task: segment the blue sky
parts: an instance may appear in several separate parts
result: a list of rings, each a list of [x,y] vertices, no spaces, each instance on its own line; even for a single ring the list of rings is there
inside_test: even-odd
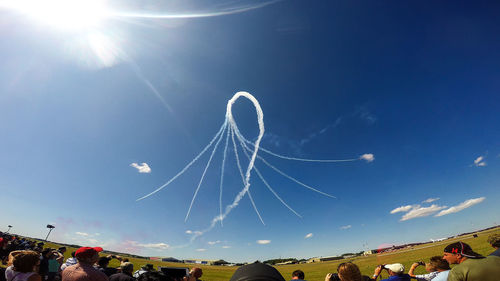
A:
[[[500,217],[495,199],[499,196],[500,142],[499,85],[500,44],[498,14],[499,5],[491,2],[325,1],[165,1],[157,3],[140,1],[108,1],[108,10],[96,20],[95,10],[96,0],[79,7],[78,13],[60,8],[70,17],[54,12],[53,0],[40,7],[29,1],[0,1],[0,133],[0,187],[3,210],[0,225],[13,225],[13,233],[45,238],[47,222],[57,226],[50,237],[55,241],[94,246],[144,255],[248,261],[271,258],[327,256],[375,248],[380,245],[429,240],[498,224]],[[374,154],[374,161],[359,160],[341,163],[307,163],[281,159],[259,152],[267,161],[298,180],[335,196],[335,200],[307,189],[279,175],[258,160],[256,166],[272,187],[302,218],[295,216],[275,198],[252,171],[250,191],[265,224],[260,221],[246,195],[221,224],[191,241],[196,232],[205,229],[219,212],[219,184],[224,141],[214,156],[187,221],[185,217],[211,150],[168,187],[142,201],[135,201],[168,181],[196,156],[214,136],[225,119],[227,101],[238,91],[248,91],[261,103],[266,131],[260,146],[273,152],[293,157],[320,159],[357,159],[364,154]],[[238,99],[232,111],[242,136],[255,142],[258,132],[254,106],[248,100]],[[243,186],[230,144],[225,168],[223,206],[229,205]]]

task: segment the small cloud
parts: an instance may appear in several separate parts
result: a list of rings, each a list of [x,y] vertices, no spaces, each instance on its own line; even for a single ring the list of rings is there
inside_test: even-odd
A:
[[[139,173],[151,173],[151,169],[147,163],[137,164],[139,163],[131,163],[130,166],[135,168],[137,169]]]
[[[224,249],[228,249],[232,247],[230,246],[228,246],[226,245],[221,247]]]
[[[170,245],[163,243],[148,243],[146,244],[138,244],[137,246],[141,247],[146,248],[154,249],[165,250],[171,247],[170,246]]]
[[[265,245],[266,244],[270,244],[271,242],[271,240],[257,240],[257,244]]]
[[[344,225],[346,226],[341,226],[340,229],[342,230],[346,230],[351,228],[353,226],[349,225]]]
[[[371,154],[364,154],[359,158],[368,162],[371,162],[375,160],[373,159],[375,159],[373,154],[369,153]]]
[[[400,212],[407,212],[411,210],[412,209],[412,205],[405,205],[407,206],[403,206],[393,209],[390,213],[390,214],[394,214]]]
[[[436,215],[435,214],[436,217],[441,216],[442,216],[458,212],[477,204],[480,203],[485,200],[485,197],[479,197],[481,198],[476,198],[467,200],[458,205],[450,207],[450,208],[443,210]]]
[[[313,237],[313,233],[309,233],[303,238],[308,239],[310,238]]]
[[[194,233],[190,230],[186,230],[185,233],[187,234],[191,234]]]
[[[216,241],[209,241],[208,244],[210,245],[214,245],[222,242],[218,240]]]
[[[430,203],[438,200],[441,198],[429,198],[423,201],[421,202],[424,203]]]
[[[98,244],[99,241],[96,239],[89,238],[88,241],[93,244]]]
[[[196,251],[200,252],[204,252],[207,250],[203,248],[198,248],[200,249],[196,249]]]
[[[423,217],[431,215],[436,212],[446,208],[446,206],[439,206],[435,204],[432,205],[428,207],[422,207],[419,205],[412,206],[412,209],[401,218],[400,221],[404,221],[420,217]]]
[[[474,165],[478,167],[482,167],[487,165],[485,161],[484,163],[484,158],[485,158],[484,156],[481,156],[477,157],[474,161]]]
[[[95,233],[94,236],[100,236],[102,234],[98,233]]]
[[[89,235],[89,234],[84,232],[75,232],[75,234],[86,237],[90,236]]]

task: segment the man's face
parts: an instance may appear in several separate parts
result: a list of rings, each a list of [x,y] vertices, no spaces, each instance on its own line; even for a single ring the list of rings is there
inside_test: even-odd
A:
[[[449,264],[459,264],[460,262],[460,255],[458,254],[444,252],[443,257],[443,259],[447,260]]]

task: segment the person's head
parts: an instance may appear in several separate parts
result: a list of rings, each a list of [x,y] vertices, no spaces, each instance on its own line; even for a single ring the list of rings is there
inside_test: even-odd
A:
[[[240,267],[235,271],[230,280],[231,281],[258,281],[262,280],[273,281],[286,281],[283,277],[274,267],[258,262],[250,264],[248,264]]]
[[[75,252],[75,256],[79,263],[88,264],[88,265],[92,265],[97,262],[99,258],[99,254],[97,254],[103,250],[101,247],[81,247]]]
[[[203,273],[201,268],[195,267],[190,270],[190,275],[195,277],[197,279],[201,278],[201,277]]]
[[[445,247],[443,257],[449,264],[458,264],[464,261],[469,258],[474,259],[484,258],[483,257],[483,256],[479,254],[474,252],[468,244],[459,241],[459,242],[452,243]]]
[[[358,266],[351,262],[347,262],[345,263],[341,263],[338,267],[337,269],[338,275],[341,281],[363,281],[362,276]]]
[[[393,264],[387,264],[384,266],[387,270],[389,274],[389,275],[393,276],[396,275],[400,275],[404,273],[404,265],[403,265],[400,263],[395,263]]]
[[[126,262],[122,263],[120,267],[123,274],[124,273],[132,274],[133,270],[133,264],[129,262]]]
[[[500,233],[495,233],[497,234],[492,234],[488,237],[487,241],[493,248],[498,249],[500,248]]]
[[[304,280],[305,279],[305,275],[303,271],[299,270],[295,270],[292,274],[292,279],[300,279]]]
[[[434,256],[430,258],[430,262],[426,263],[426,270],[430,272],[450,270],[449,262],[442,257],[440,256]]]
[[[109,265],[110,259],[111,258],[105,257],[99,257],[98,262],[97,262],[99,266],[99,267],[104,268],[105,268]]]
[[[25,273],[35,271],[35,266],[39,265],[40,261],[40,256],[37,252],[29,250],[24,250],[26,251],[18,251],[13,257],[12,263],[14,271]]]
[[[66,251],[67,250],[66,247],[62,246],[64,247],[60,247],[58,250],[60,253],[64,254]]]
[[[154,268],[153,264],[146,264],[141,267],[141,268],[146,271],[153,271],[154,269]]]

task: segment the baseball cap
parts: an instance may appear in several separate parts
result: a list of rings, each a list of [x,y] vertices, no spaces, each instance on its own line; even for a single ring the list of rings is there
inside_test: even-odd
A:
[[[75,257],[80,258],[88,258],[94,255],[95,253],[103,251],[103,248],[99,247],[80,247],[75,253]]]
[[[467,244],[459,241],[459,242],[452,243],[445,247],[444,252],[449,253],[455,254],[459,254],[465,257],[473,259],[477,259],[484,258],[483,256],[473,251],[471,247]]]
[[[393,264],[386,264],[385,267],[386,268],[397,274],[399,274],[403,273],[405,268],[404,268],[403,264],[399,263],[395,263]]]

